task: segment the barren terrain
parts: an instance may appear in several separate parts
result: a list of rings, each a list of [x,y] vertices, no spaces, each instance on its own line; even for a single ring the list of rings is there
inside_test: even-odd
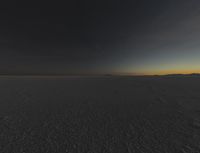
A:
[[[200,77],[121,77],[108,76],[106,77],[60,77],[56,78],[50,77],[0,77],[0,152],[3,153],[200,153]]]

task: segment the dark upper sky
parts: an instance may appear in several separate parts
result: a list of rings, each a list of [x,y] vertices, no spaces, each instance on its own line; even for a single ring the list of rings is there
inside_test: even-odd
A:
[[[8,2],[0,7],[0,73],[3,74],[92,74],[106,73],[129,74],[152,74],[182,72],[180,73],[197,72],[200,68],[200,0],[96,0],[90,0],[86,1],[80,0],[74,0],[72,1],[26,1],[21,3],[18,1]]]

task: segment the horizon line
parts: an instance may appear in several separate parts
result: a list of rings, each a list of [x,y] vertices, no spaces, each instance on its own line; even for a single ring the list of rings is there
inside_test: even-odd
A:
[[[0,74],[0,76],[6,76],[11,77],[20,76],[18,77],[22,76],[21,77],[25,76],[42,77],[69,77],[67,76],[72,77],[77,77],[92,76],[162,76],[177,75],[200,75],[200,73],[176,73],[160,74],[112,74],[106,73],[108,74]]]

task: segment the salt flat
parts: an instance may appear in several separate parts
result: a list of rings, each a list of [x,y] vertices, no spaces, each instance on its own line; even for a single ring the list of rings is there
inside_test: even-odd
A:
[[[19,153],[89,153],[185,153],[200,152],[200,77],[120,77],[109,76],[105,77],[23,77],[0,77],[0,153],[7,153],[16,152]]]

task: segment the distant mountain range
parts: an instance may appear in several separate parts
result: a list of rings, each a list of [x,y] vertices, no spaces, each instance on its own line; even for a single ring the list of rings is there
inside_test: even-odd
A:
[[[159,75],[155,75],[153,76],[158,76],[171,77],[190,77],[191,76],[200,77],[200,73],[192,73],[190,74],[173,74]]]
[[[200,77],[200,73],[192,73],[190,74],[173,74],[157,75],[125,75],[109,74],[102,74],[98,75],[92,74],[70,74],[72,75],[68,74],[0,74],[0,76],[4,76],[15,77],[15,76],[19,77],[23,76],[24,77],[28,76],[29,77],[33,76],[34,77],[59,77],[76,76],[97,76],[114,77],[127,77],[125,76],[130,77],[135,77],[133,76],[138,77]]]

